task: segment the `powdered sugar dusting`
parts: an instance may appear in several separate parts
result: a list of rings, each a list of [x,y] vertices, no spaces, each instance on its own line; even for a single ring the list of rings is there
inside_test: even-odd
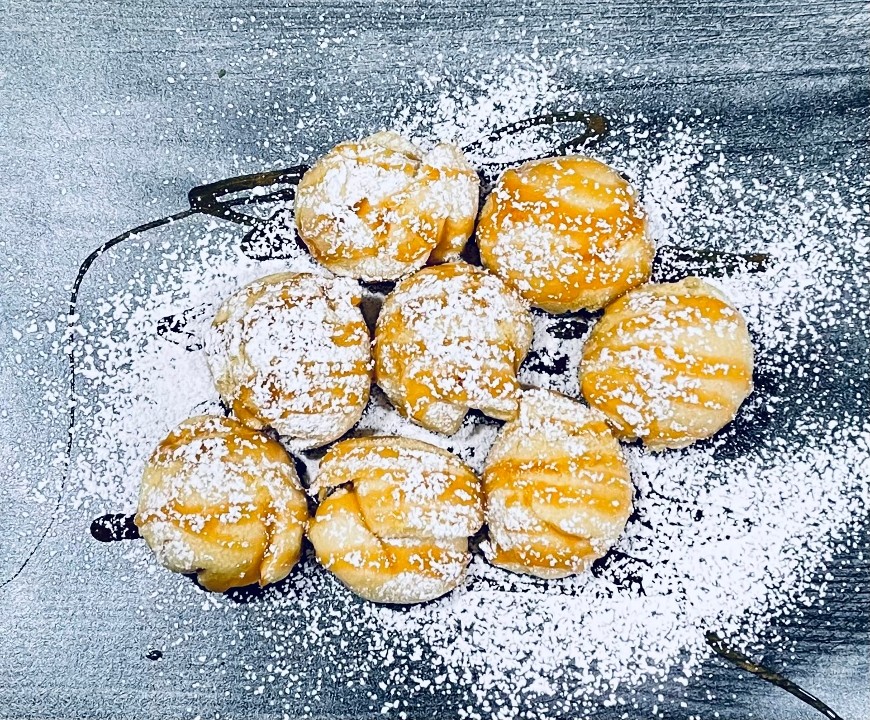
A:
[[[756,388],[732,425],[710,442],[656,455],[634,445],[624,447],[635,487],[635,512],[609,560],[595,573],[546,582],[505,573],[474,555],[465,585],[440,600],[410,609],[383,608],[358,601],[307,557],[284,585],[242,608],[219,596],[206,601],[230,615],[239,634],[258,633],[263,651],[244,669],[251,685],[294,714],[317,714],[320,700],[345,685],[367,698],[372,710],[395,714],[433,694],[458,696],[458,711],[468,717],[577,716],[623,700],[640,683],[690,680],[708,655],[702,631],[709,628],[749,644],[775,615],[787,615],[815,592],[814,577],[867,514],[870,436],[866,412],[867,372],[852,347],[828,345],[828,327],[846,322],[865,341],[868,278],[851,276],[848,269],[868,266],[867,185],[845,187],[840,174],[804,179],[799,166],[747,183],[745,161],[728,149],[714,123],[698,119],[655,127],[635,116],[592,153],[626,173],[639,190],[655,241],[664,249],[677,246],[769,254],[765,271],[712,278],[745,316],[756,347]],[[200,229],[190,229],[182,253],[175,246],[127,252],[125,263],[145,259],[163,272],[154,286],[134,269],[132,289],[119,282],[99,300],[92,287],[84,326],[83,401],[75,478],[78,502],[120,510],[131,508],[141,464],[158,437],[200,405],[216,401],[201,354],[155,338],[156,321],[167,314],[217,302],[252,278],[307,263],[305,255],[264,264],[246,260],[235,251],[236,239],[215,223],[204,242]],[[476,93],[446,92],[436,108],[407,108],[396,129],[416,139],[466,142],[495,125],[576,101],[577,93],[561,93],[546,70],[531,68],[489,81],[491,91]],[[534,343],[519,380],[578,396],[577,368],[590,316],[555,318],[536,313]],[[452,448],[479,469],[496,429],[470,416],[452,438],[432,435],[402,419],[377,393],[362,419],[363,428],[384,433],[410,434]],[[521,159],[535,153],[548,139],[525,134],[523,143],[504,142],[492,148],[491,157]],[[824,382],[827,375],[844,377],[849,397],[838,397]],[[144,569],[155,565],[143,550],[131,550],[131,562]],[[177,602],[204,603],[193,591]]]

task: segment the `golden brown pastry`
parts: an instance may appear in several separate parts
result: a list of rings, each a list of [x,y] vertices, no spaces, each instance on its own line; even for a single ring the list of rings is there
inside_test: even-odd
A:
[[[533,161],[505,172],[484,204],[477,230],[477,239],[483,264],[515,289],[532,305],[552,313],[601,308],[628,290],[646,281],[650,275],[655,248],[646,231],[646,222],[635,191],[614,169],[587,156],[566,156]]]
[[[451,263],[424,269],[401,282],[385,301],[377,323],[374,348],[376,381],[399,411],[430,430],[452,435],[458,430],[467,411],[474,407],[495,418],[510,419],[516,415],[519,388],[515,375],[530,346],[533,332],[531,318],[520,299],[497,278],[484,270],[464,263]]]
[[[219,307],[206,342],[207,359],[219,394],[238,419],[254,429],[271,427],[281,435],[295,440],[294,446],[302,448],[322,445],[342,435],[354,425],[361,416],[369,395],[371,371],[370,338],[359,304],[361,297],[359,287],[352,281],[303,273],[281,273],[262,278],[240,289]]]
[[[571,399],[546,390],[533,389],[523,392],[518,418],[502,428],[488,456],[483,474],[489,542],[484,546],[485,553],[493,564],[515,572],[546,578],[557,578],[584,571],[593,561],[602,556],[616,543],[632,511],[632,487],[628,470],[618,444],[602,414]]]
[[[333,446],[322,461],[315,486],[322,491],[337,488],[321,502],[308,532],[319,562],[362,598],[381,603],[415,603],[430,600],[449,592],[463,580],[469,559],[468,540],[482,525],[482,504],[478,478],[458,458],[439,448],[419,441],[398,437],[369,437],[345,440]]]
[[[712,435],[733,419],[739,407],[752,390],[753,349],[745,321],[740,313],[721,292],[698,278],[690,277],[676,283],[651,285],[632,291],[609,306],[593,330],[584,348],[580,377],[583,394],[588,402],[607,416],[619,437],[627,440],[639,438],[648,446],[655,449],[682,447]]]
[[[296,191],[295,214],[298,233],[314,257],[334,273],[370,281],[395,279],[422,266],[429,260],[434,262],[456,259],[473,231],[478,206],[479,182],[477,174],[457,147],[443,143],[426,153],[394,132],[381,132],[356,142],[344,142],[318,160],[302,179]]]
[[[142,536],[162,564],[174,572],[197,573],[198,582],[208,590],[220,592],[257,582],[262,586],[279,581],[287,576],[298,560],[308,516],[306,499],[292,462],[280,444],[230,418],[199,416],[184,421],[159,444],[148,461],[142,479],[136,523]]]

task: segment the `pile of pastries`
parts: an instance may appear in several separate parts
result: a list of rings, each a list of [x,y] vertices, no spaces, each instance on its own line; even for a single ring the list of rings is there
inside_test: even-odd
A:
[[[274,274],[243,287],[221,304],[205,339],[205,352],[216,389],[232,416],[198,416],[185,421],[162,441],[146,464],[136,520],[142,535],[162,563],[174,572],[195,573],[201,586],[213,591],[286,578],[300,557],[305,536],[319,562],[359,596],[380,603],[417,603],[438,597],[461,584],[470,559],[469,538],[488,528],[480,547],[491,564],[512,571],[550,579],[583,572],[617,542],[632,511],[632,481],[619,441],[639,440],[653,450],[679,448],[711,436],[732,420],[752,387],[753,351],[745,320],[722,293],[697,277],[666,284],[648,284],[655,252],[636,191],[617,171],[587,156],[556,157],[530,162],[504,172],[478,213],[479,177],[458,148],[444,143],[427,152],[394,133],[386,132],[336,146],[308,171],[298,186],[294,209],[298,234],[324,272]],[[603,309],[578,359],[583,402],[548,390],[521,386],[516,375],[534,339],[531,308],[553,314]],[[403,437],[354,436],[353,429],[367,404],[373,381],[403,416],[435,433],[454,434],[471,408],[503,423],[479,477],[459,457],[431,444]],[[372,337],[360,308],[360,281],[398,281],[383,303]],[[330,445],[309,488],[303,488],[289,451]],[[483,267],[463,262],[459,255],[474,234]]]

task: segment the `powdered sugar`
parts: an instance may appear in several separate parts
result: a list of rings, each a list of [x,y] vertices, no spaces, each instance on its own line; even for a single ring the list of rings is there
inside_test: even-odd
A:
[[[268,673],[276,679],[264,691],[298,715],[301,703],[318,710],[318,696],[353,681],[376,710],[446,692],[460,695],[466,716],[581,715],[618,698],[634,684],[693,676],[708,653],[702,630],[737,634],[748,644],[775,615],[788,614],[813,592],[813,578],[866,516],[870,449],[865,405],[839,398],[823,381],[838,372],[855,378],[851,393],[866,393],[866,373],[848,348],[828,344],[828,327],[847,323],[856,338],[866,337],[866,317],[858,308],[867,293],[867,279],[849,273],[867,265],[866,186],[849,195],[839,175],[803,180],[800,166],[754,185],[745,181],[746,167],[720,143],[719,129],[699,121],[691,128],[678,121],[651,129],[637,117],[594,152],[629,175],[638,188],[658,244],[769,253],[766,270],[714,279],[746,317],[757,349],[757,387],[735,422],[712,442],[656,455],[632,445],[625,448],[636,492],[636,513],[601,572],[546,583],[496,570],[476,554],[465,585],[441,600],[417,608],[397,610],[358,602],[308,558],[282,587],[242,609],[219,597],[207,600],[231,615],[238,632],[259,634],[264,655],[246,658],[252,688]],[[216,303],[246,281],[305,261],[304,257],[255,265],[234,252],[236,239],[215,225],[206,244],[194,228],[185,240],[195,251],[146,259],[164,272],[153,289],[144,281],[131,291],[122,283],[98,303],[91,293],[86,328],[87,408],[82,414],[75,480],[79,502],[121,510],[131,508],[142,458],[165,431],[201,404],[216,400],[201,355],[154,337],[157,319],[202,303]],[[497,77],[480,97],[448,93],[433,111],[408,110],[402,131],[414,137],[469,141],[486,128],[577,99],[575,94],[559,94],[546,71],[529,70],[521,77]],[[533,347],[520,379],[578,396],[577,365],[590,317],[553,318],[536,313]],[[361,426],[381,432],[409,433],[454,448],[478,468],[496,431],[472,416],[451,439],[432,435],[400,418],[378,395],[366,411]],[[545,143],[544,139],[493,147],[493,156],[521,159]],[[299,697],[302,672],[315,677],[310,696]],[[153,567],[153,560],[131,550],[139,567]],[[659,273],[684,274],[675,266]]]

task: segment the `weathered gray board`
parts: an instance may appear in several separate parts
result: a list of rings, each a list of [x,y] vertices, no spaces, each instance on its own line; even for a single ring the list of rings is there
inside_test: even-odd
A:
[[[183,206],[185,190],[203,181],[259,170],[282,153],[256,144],[273,121],[268,93],[280,88],[282,103],[301,106],[314,91],[324,119],[310,130],[312,151],[385,122],[396,98],[416,87],[409,79],[419,67],[459,77],[479,74],[508,52],[530,53],[533,35],[543,56],[576,55],[586,88],[600,92],[600,112],[616,117],[638,110],[653,119],[696,108],[718,121],[733,153],[768,153],[794,161],[803,154],[807,173],[829,169],[859,148],[864,162],[850,167],[854,178],[867,177],[870,116],[870,10],[865,2],[714,2],[462,3],[451,0],[436,5],[338,2],[176,2],[165,0],[50,2],[7,0],[0,16],[0,165],[5,186],[0,196],[2,314],[0,318],[0,409],[0,579],[13,573],[51,512],[53,502],[33,506],[27,491],[45,470],[31,461],[65,433],[64,417],[46,425],[40,419],[40,393],[27,369],[63,376],[63,359],[32,353],[18,362],[10,331],[51,285],[58,301],[36,311],[41,322],[57,315],[80,260],[106,237]],[[92,516],[67,508],[67,522],[55,528],[25,571],[0,593],[0,717],[117,718],[268,717],[271,709],[243,689],[230,661],[224,670],[200,676],[196,658],[220,636],[220,619],[206,615],[184,618],[197,635],[155,663],[145,656],[175,619],[147,601],[156,580],[129,576],[121,544],[96,548],[87,530]],[[846,718],[870,718],[870,532],[863,533],[862,548],[832,567],[827,600],[789,626],[771,629],[797,645],[793,658],[782,641],[769,645],[763,658],[823,698]],[[704,677],[680,694],[671,686],[659,706],[666,717],[794,719],[816,715],[786,694],[719,661],[710,661]],[[328,717],[356,717],[358,697],[336,693],[317,709]],[[446,696],[410,713],[412,717],[454,716],[455,704]],[[604,57],[621,57],[626,74],[604,72]],[[346,41],[317,48],[319,28]],[[653,695],[639,696],[636,717],[646,717]],[[352,117],[337,117],[335,108],[360,104]],[[170,85],[167,76],[185,75]]]

